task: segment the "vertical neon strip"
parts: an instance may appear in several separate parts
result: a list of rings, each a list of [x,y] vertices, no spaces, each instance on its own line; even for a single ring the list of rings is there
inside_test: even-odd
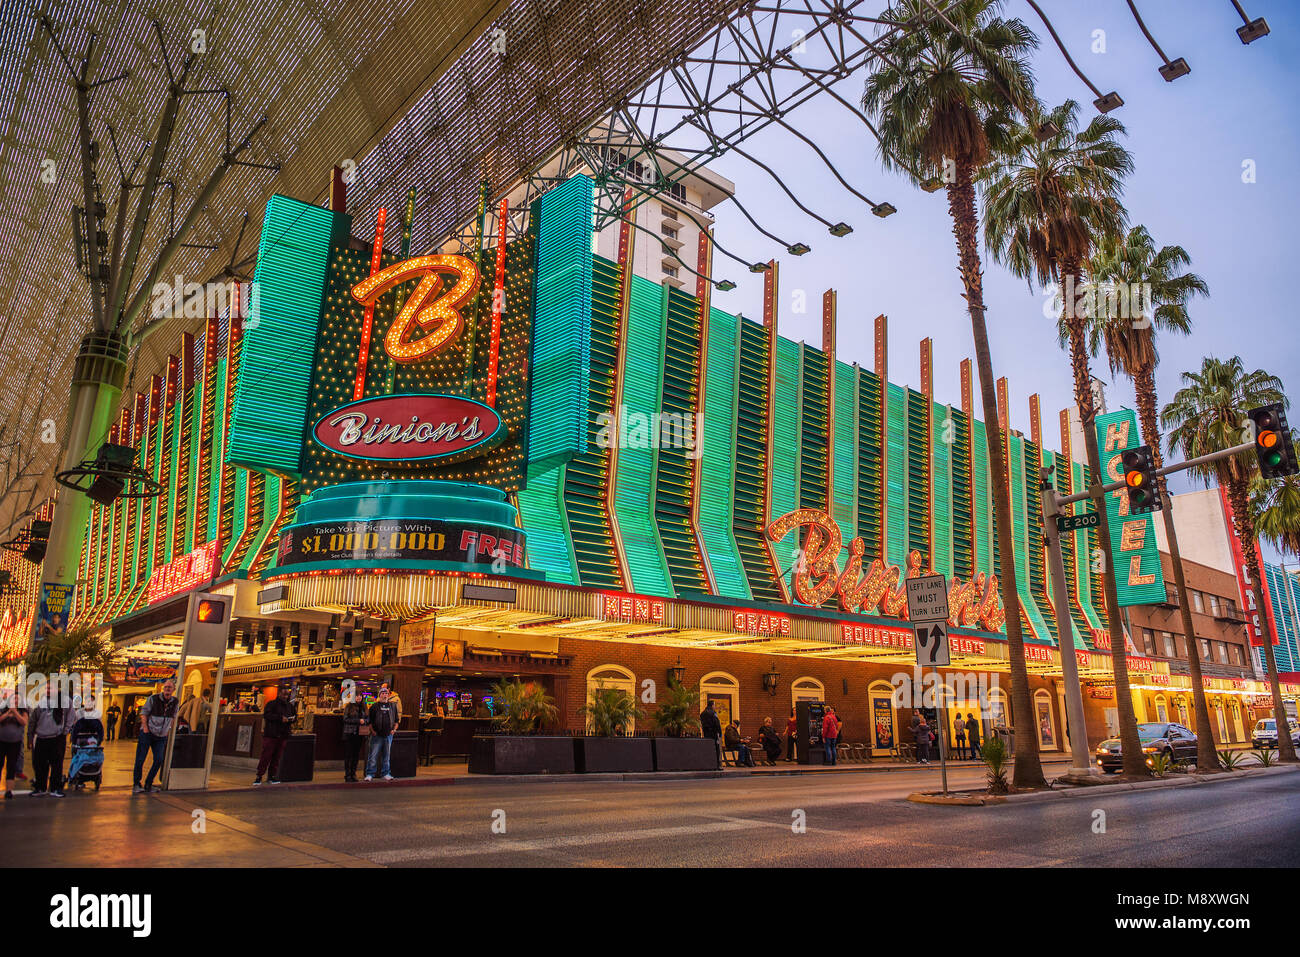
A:
[[[496,399],[502,316],[504,305],[504,289],[506,258],[506,231],[505,227],[508,214],[508,199],[503,197],[498,214],[498,236],[492,304],[490,341],[486,393],[486,404],[495,408]]]
[[[960,367],[961,406],[967,422],[966,455],[969,472],[969,494],[970,506],[969,515],[971,548],[970,563],[971,579],[979,569],[979,552],[977,510],[983,503],[977,503],[975,484],[975,464],[974,457],[975,437],[972,380],[972,364],[970,358],[961,360]]]
[[[768,346],[766,435],[763,484],[762,523],[772,521],[772,471],[776,409],[775,393],[777,354],[777,300],[779,280],[779,264],[774,260],[769,260],[764,276],[763,321]],[[765,548],[774,581],[782,602],[789,603],[791,599],[782,570],[763,526],[756,530]]]
[[[925,400],[925,428],[923,445],[925,457],[927,489],[926,540],[928,552],[924,558],[922,567],[933,571],[935,558],[935,523],[934,519],[935,497],[934,490],[935,482],[933,429],[933,341],[928,337],[920,341],[920,368],[921,390]]]
[[[400,259],[404,260],[409,256],[416,195],[416,190],[413,186],[408,192],[407,202],[402,222],[402,228],[400,254]],[[385,394],[391,394],[395,392],[396,362],[389,356],[387,363],[385,382]]]
[[[364,397],[366,372],[373,327],[374,311],[374,302],[365,306],[358,358],[357,371],[352,401],[357,401]],[[370,276],[375,275],[381,268],[383,236],[387,209],[381,208],[378,213],[373,245]]]
[[[225,463],[225,444],[228,440],[232,400],[237,378],[239,353],[242,336],[242,319],[233,308],[228,325],[225,377],[223,389],[223,419],[221,427],[222,454],[219,459],[217,535],[217,550],[218,562],[223,572],[227,570],[229,558],[224,549],[233,536],[234,522],[234,508],[232,499],[236,482],[235,469]]]
[[[618,324],[614,349],[616,353],[612,410],[616,422],[620,421],[623,392],[623,375],[627,352],[627,331],[630,302],[632,262],[636,208],[632,205],[633,191],[630,187],[625,190],[619,236],[618,256],[619,278],[618,303]],[[617,467],[619,443],[615,442],[607,452],[606,471],[607,478],[604,507],[611,534],[611,542],[621,589],[631,590],[633,586],[630,571],[621,537],[615,508]]]
[[[888,372],[887,317],[882,314],[876,317],[874,325],[874,371],[879,383],[880,447],[880,491],[879,500],[876,504],[880,515],[880,530],[879,555],[883,562],[888,554],[888,511],[887,507],[888,489],[888,435],[890,426],[888,412]]]
[[[700,528],[700,510],[702,481],[706,376],[708,368],[708,346],[710,331],[711,291],[712,257],[711,235],[705,228],[698,232],[696,294],[700,322],[698,372],[696,387],[696,401],[691,431],[693,441],[696,445],[691,466],[691,484],[689,510],[689,521],[693,537],[710,594],[719,595],[717,582]]]

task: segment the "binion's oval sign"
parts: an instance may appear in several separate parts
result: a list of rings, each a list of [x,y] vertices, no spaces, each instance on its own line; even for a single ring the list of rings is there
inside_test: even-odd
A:
[[[500,416],[490,407],[478,401],[459,396],[438,394],[400,394],[373,397],[356,401],[332,410],[317,422],[312,431],[313,438],[324,447],[343,456],[360,459],[397,462],[470,457],[487,450],[505,432]]]

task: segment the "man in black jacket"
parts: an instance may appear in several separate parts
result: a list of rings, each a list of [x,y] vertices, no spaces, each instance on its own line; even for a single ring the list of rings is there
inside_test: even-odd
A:
[[[722,735],[722,727],[712,701],[709,701],[700,717],[702,737],[713,739],[716,748]]]
[[[280,783],[278,776],[279,765],[282,754],[292,731],[292,726],[296,717],[296,711],[290,698],[286,695],[279,695],[267,702],[264,709],[263,747],[257,770],[254,786],[260,785],[264,774],[269,774],[268,783]]]
[[[401,714],[395,704],[390,699],[390,693],[386,685],[380,689],[378,700],[370,708],[368,718],[370,729],[370,743],[365,776],[365,781],[372,781],[377,772],[385,780],[393,780],[390,770],[390,759],[392,738]]]

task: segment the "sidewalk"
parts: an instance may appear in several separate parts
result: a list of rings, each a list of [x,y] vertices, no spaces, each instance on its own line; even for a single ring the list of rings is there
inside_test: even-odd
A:
[[[318,772],[312,781],[260,786],[279,788],[342,788],[533,782],[658,781],[739,776],[787,776],[811,774],[880,773],[904,771],[940,772],[938,760],[926,765],[884,760],[868,762],[847,762],[833,766],[803,765],[781,761],[774,767],[760,765],[753,768],[721,768],[709,771],[547,775],[469,775],[466,761],[439,762],[428,766],[418,766],[415,778],[400,778],[391,782],[347,783],[342,780],[342,772],[337,770]],[[122,792],[131,790],[136,742],[118,740],[104,744],[105,757],[101,789],[107,792]],[[213,764],[207,790],[227,792],[253,790],[254,770]],[[1043,754],[1041,759],[1047,771],[1070,764],[1069,754]],[[25,766],[29,780],[15,782],[15,799],[26,797],[30,789],[31,765],[28,753]],[[951,770],[980,768],[980,761],[948,761]],[[144,767],[146,775],[153,760],[147,755]]]

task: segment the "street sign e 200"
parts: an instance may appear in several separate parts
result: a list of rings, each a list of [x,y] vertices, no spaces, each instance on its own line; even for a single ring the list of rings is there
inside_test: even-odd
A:
[[[1090,511],[1075,515],[1061,515],[1056,517],[1056,524],[1059,532],[1064,532],[1095,527],[1099,527],[1099,517],[1096,511]]]

